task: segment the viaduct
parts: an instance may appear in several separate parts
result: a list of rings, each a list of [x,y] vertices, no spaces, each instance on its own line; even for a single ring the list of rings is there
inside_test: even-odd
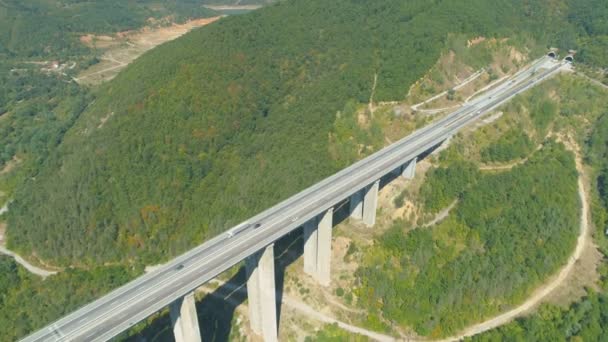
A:
[[[278,327],[276,307],[274,256],[274,242],[299,227],[303,227],[304,271],[325,286],[330,284],[330,267],[333,215],[337,203],[348,203],[351,217],[371,227],[375,224],[380,180],[391,173],[410,179],[414,176],[417,160],[442,144],[462,128],[514,97],[559,72],[569,62],[556,60],[553,56],[545,56],[494,88],[465,104],[458,110],[318,183],[169,262],[159,269],[140,277],[27,337],[22,341],[106,341],[125,331],[138,322],[169,305],[175,341],[201,341],[193,291],[229,268],[244,260],[247,273],[247,290],[252,330],[268,342],[277,341]]]

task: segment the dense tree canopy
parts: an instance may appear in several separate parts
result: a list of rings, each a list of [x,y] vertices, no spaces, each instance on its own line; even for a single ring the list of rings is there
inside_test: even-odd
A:
[[[531,289],[565,263],[577,236],[580,211],[577,193],[577,175],[572,155],[560,145],[549,143],[526,163],[506,172],[469,177],[470,172],[451,172],[451,180],[458,184],[471,184],[461,187],[459,203],[453,216],[432,228],[418,229],[405,234],[401,223],[397,222],[368,253],[363,266],[357,272],[358,280],[362,285],[356,291],[361,306],[370,310],[370,315],[381,313],[384,318],[414,328],[419,334],[441,337],[502,311],[524,299]],[[438,184],[435,178],[441,179],[447,171],[431,173],[428,184]],[[456,198],[459,192],[439,190]],[[460,163],[446,168],[463,168]]]
[[[30,275],[26,270],[16,264],[12,258],[0,255],[0,327],[0,341],[14,341],[32,331],[74,310],[114,288],[126,283],[135,274],[122,267],[98,267],[89,271],[75,270],[67,270],[57,275],[51,276],[44,281],[38,277]]]
[[[27,1],[5,0],[0,3],[0,55],[27,57],[72,57],[88,50],[78,41],[79,36],[88,33],[108,33],[136,29],[145,25],[150,17],[157,19],[171,16],[176,21],[215,15],[216,13],[202,6],[205,1],[185,0],[127,0],[106,0],[102,1],[86,0],[33,0]]]
[[[9,241],[12,247],[26,253],[36,250],[40,256],[58,263],[116,261],[128,256],[150,262],[180,252],[309,185],[343,166],[333,161],[328,151],[328,133],[334,128],[335,114],[350,98],[360,103],[369,100],[374,74],[379,75],[375,95],[378,100],[403,99],[410,85],[432,66],[444,47],[448,33],[455,32],[471,36],[504,36],[523,31],[543,37],[543,26],[559,19],[548,15],[543,1],[436,1],[385,1],[381,2],[294,0],[280,3],[243,16],[229,18],[189,34],[143,56],[103,89],[95,102],[70,130],[58,151],[47,163],[35,180],[30,180],[17,195],[9,213]]]
[[[482,342],[499,341],[526,341],[531,342],[552,341],[556,342],[577,341],[608,341],[608,298],[606,294],[591,293],[589,296],[565,309],[555,306],[548,305],[540,308],[539,312],[529,317],[521,318],[507,325],[466,340],[468,341]]]

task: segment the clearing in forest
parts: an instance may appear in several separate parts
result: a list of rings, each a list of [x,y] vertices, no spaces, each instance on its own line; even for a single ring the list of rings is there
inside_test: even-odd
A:
[[[91,85],[99,84],[112,79],[125,67],[137,58],[147,51],[159,45],[177,38],[187,33],[196,28],[204,26],[216,21],[222,17],[216,17],[192,20],[182,24],[173,24],[169,26],[157,27],[145,27],[137,31],[132,31],[120,32],[112,36],[102,35],[98,36],[90,34],[81,37],[81,42],[91,48],[106,50],[100,58],[100,62],[81,72],[75,80],[80,84]]]

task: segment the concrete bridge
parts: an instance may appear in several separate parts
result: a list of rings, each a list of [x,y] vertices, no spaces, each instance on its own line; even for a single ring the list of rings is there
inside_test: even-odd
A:
[[[304,272],[310,275],[322,285],[329,286],[331,277],[330,260],[334,210],[339,203],[348,203],[350,216],[371,228],[375,225],[380,180],[396,174],[410,179],[414,176],[417,161],[441,145],[462,128],[514,97],[557,73],[567,63],[545,56],[501,84],[466,104],[458,110],[316,184],[171,261],[154,272],[144,275],[52,324],[27,337],[22,341],[106,341],[128,329],[133,325],[169,305],[174,334],[177,341],[200,341],[201,337],[193,293],[195,289],[245,259],[251,328],[266,341],[276,341],[278,329],[275,282],[274,241],[303,226]]]

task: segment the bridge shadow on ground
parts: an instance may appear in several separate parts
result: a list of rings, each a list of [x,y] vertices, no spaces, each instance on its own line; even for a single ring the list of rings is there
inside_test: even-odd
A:
[[[196,304],[202,340],[207,341],[222,342],[236,339],[239,333],[234,331],[235,323],[235,310],[248,299],[246,290],[247,276],[243,261],[237,272],[212,292],[198,299]],[[275,264],[275,281],[277,300],[277,321],[280,327],[281,307],[285,282],[286,269],[303,255],[303,228],[299,227],[276,242],[274,246]],[[148,341],[173,341],[174,339],[169,312],[167,308],[134,327],[127,335],[116,340],[139,342]],[[345,200],[334,206],[333,227],[348,219],[350,215],[349,200]],[[380,181],[380,188],[383,188],[399,176],[399,172],[385,174]],[[435,150],[437,145],[418,157],[419,161],[426,158]],[[247,331],[250,327],[244,327]]]
[[[235,323],[235,314],[237,307],[246,302],[247,298],[246,284],[248,279],[244,263],[235,274],[210,293],[200,298],[197,294],[197,312],[202,340],[220,342],[233,340],[238,336],[238,332],[234,331]],[[300,227],[276,242],[274,246],[275,260],[275,283],[277,294],[277,321],[280,325],[281,309],[286,268],[303,255],[302,235],[302,228]],[[146,341],[175,341],[168,309],[164,309],[146,321],[139,324],[130,331],[128,335],[117,339],[123,341],[141,342]]]

